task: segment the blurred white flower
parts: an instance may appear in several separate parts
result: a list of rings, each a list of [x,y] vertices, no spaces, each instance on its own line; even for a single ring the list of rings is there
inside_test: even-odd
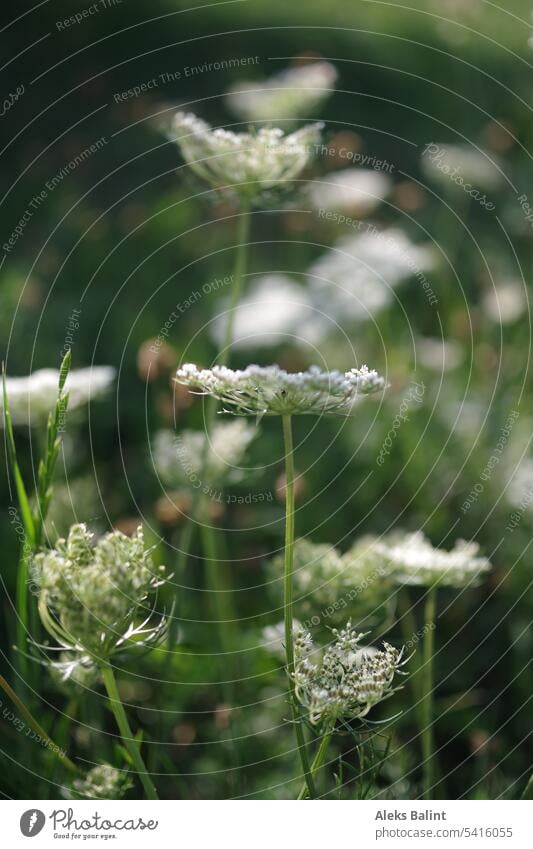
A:
[[[238,133],[220,128],[214,129],[191,113],[179,112],[173,119],[171,139],[177,143],[185,160],[198,175],[215,188],[227,188],[238,194],[254,200],[265,191],[296,179],[314,156],[320,141],[321,123],[310,124],[288,135],[278,128],[263,128],[256,131]]]
[[[507,498],[512,505],[516,507],[533,510],[533,459],[528,458],[524,458],[513,472],[506,490]]]
[[[376,540],[373,546],[373,552],[377,561],[382,561],[388,569],[393,580],[400,584],[432,586],[430,585],[449,586],[458,588],[479,583],[482,577],[492,566],[485,557],[479,557],[479,547],[477,543],[458,540],[451,551],[435,548],[421,532],[409,533],[395,532],[381,540]]]
[[[489,156],[474,148],[461,145],[454,145],[435,143],[429,143],[423,152],[421,163],[423,172],[429,177],[445,183],[457,184],[457,180],[461,178],[474,186],[479,186],[489,189],[497,189],[503,180],[496,157],[492,154]]]
[[[239,482],[244,476],[246,471],[238,468],[250,443],[258,433],[257,428],[249,425],[241,418],[233,421],[217,422],[209,435],[209,446],[206,457],[206,434],[202,431],[185,430],[177,434],[169,430],[162,430],[156,433],[153,445],[153,457],[156,470],[165,484],[172,486],[186,485],[195,486],[202,476],[210,486]]]
[[[58,393],[59,371],[51,368],[34,371],[29,377],[6,377],[6,388],[11,418],[14,425],[28,424],[38,426],[43,424],[56,403]],[[69,412],[104,396],[113,383],[116,372],[114,368],[109,366],[94,366],[70,371],[66,381],[65,391],[69,394]],[[0,411],[3,411],[3,400],[0,392]],[[3,427],[3,414],[0,419]]]
[[[252,365],[243,370],[234,370],[217,365],[211,369],[199,370],[195,364],[186,364],[176,372],[176,381],[191,388],[200,394],[210,395],[220,401],[224,406],[223,412],[244,416],[327,415],[350,415],[360,397],[386,388],[386,382],[375,370],[371,370],[365,365],[358,369],[353,368],[343,374],[337,371],[324,371],[313,365],[306,372],[289,373],[275,365],[264,367]]]
[[[382,231],[372,227],[357,235],[342,238],[309,268],[308,275],[312,290],[321,296],[321,306],[325,313],[339,319],[368,320],[385,308],[392,300],[392,289],[409,276],[418,276],[434,266],[434,255],[430,248],[413,244],[402,231],[394,228]]]
[[[525,289],[525,284],[521,283],[517,280],[508,280],[487,291],[483,298],[482,304],[485,312],[493,321],[503,324],[510,324],[515,322],[525,311],[527,307],[527,297]]]
[[[257,278],[250,286],[246,295],[240,300],[234,319],[232,348],[254,349],[274,346],[288,340],[293,344],[309,343],[314,344],[323,336],[323,317],[314,310],[307,292],[289,278],[280,274],[272,274]],[[212,325],[212,335],[218,344],[223,343],[225,327],[225,316],[221,315]]]
[[[285,646],[285,625],[283,620],[279,622],[265,627],[261,631],[262,640],[261,647],[270,654],[285,662],[286,657]],[[299,620],[293,618],[293,636],[295,638],[304,630]]]
[[[435,338],[419,337],[416,341],[416,357],[422,366],[440,373],[454,370],[460,365],[463,359],[463,350],[461,345],[454,341]]]
[[[337,78],[337,72],[334,66],[324,60],[297,67],[287,69],[263,82],[257,81],[243,82],[232,87],[227,94],[227,103],[235,114],[251,122],[277,121],[307,117],[329,96]]]
[[[77,779],[73,781],[71,791],[67,790],[64,794],[66,798],[81,798],[103,800],[119,800],[133,784],[128,772],[119,770],[108,764],[100,764],[90,770],[83,779]]]
[[[316,618],[316,624],[330,625],[345,620],[347,615],[360,625],[382,620],[391,610],[394,599],[395,589],[385,569],[371,556],[374,537],[366,536],[358,540],[344,555],[332,545],[313,543],[306,539],[296,540],[294,548],[293,582],[294,588],[294,601],[298,611],[306,619],[311,616]],[[274,576],[283,575],[283,555],[273,559],[271,571]]]
[[[387,176],[373,169],[349,168],[325,176],[312,182],[309,187],[311,202],[316,209],[340,212],[347,212],[360,216],[365,216],[373,212],[386,196],[390,188],[390,181]]]

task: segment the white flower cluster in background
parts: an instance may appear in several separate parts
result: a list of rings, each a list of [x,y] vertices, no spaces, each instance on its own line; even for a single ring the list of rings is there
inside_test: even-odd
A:
[[[364,216],[368,215],[375,210],[386,196],[390,188],[391,182],[387,176],[373,169],[349,168],[325,176],[312,182],[309,187],[309,192],[312,203],[315,209],[349,213],[353,215]]]
[[[333,546],[326,544],[316,544],[302,538],[295,542],[293,576],[295,606],[302,618],[317,617],[317,624],[332,624],[346,619],[347,614],[353,622],[368,624],[384,617],[392,608],[394,597],[394,586],[386,571],[372,556],[373,537],[362,537],[344,555]],[[276,557],[271,564],[274,575],[281,575],[282,557]]]
[[[510,279],[495,283],[494,287],[486,292],[482,300],[482,305],[485,312],[492,321],[503,324],[511,324],[518,320],[528,308],[528,294],[525,282]]]
[[[220,486],[225,483],[238,483],[243,477],[246,471],[238,468],[251,442],[258,433],[257,429],[240,418],[233,421],[218,422],[214,425],[209,435],[202,431],[185,430],[176,435],[172,430],[160,430],[155,436],[153,446],[153,458],[158,474],[164,483],[171,486],[190,485],[202,478],[212,486]],[[206,453],[206,439],[208,439],[208,447]]]
[[[51,369],[41,369],[26,377],[6,377],[6,388],[11,418],[14,425],[30,424],[38,426],[45,422],[57,401],[59,376],[59,370]],[[100,398],[109,390],[114,380],[116,372],[114,368],[109,366],[96,366],[70,371],[66,381],[65,391],[69,396],[69,410],[80,408],[92,401]],[[0,393],[0,409],[3,410],[3,401]],[[3,414],[0,420],[3,425]]]
[[[193,364],[188,364],[177,370],[176,381],[202,394],[211,395],[224,405],[224,412],[242,416],[303,415],[349,415],[359,397],[384,389],[386,385],[384,378],[364,366],[359,369],[352,369],[344,374],[337,371],[324,371],[313,365],[306,372],[289,373],[275,365],[264,367],[252,365],[243,370],[234,370],[216,365],[212,369],[200,370]]]
[[[352,236],[342,238],[309,268],[308,277],[311,290],[322,299],[318,303],[325,313],[341,321],[352,320],[369,320],[392,302],[392,290],[408,277],[421,275],[434,267],[434,254],[428,246],[413,244],[402,230],[392,228],[380,231],[373,227]]]
[[[323,334],[323,317],[314,309],[307,291],[288,277],[280,274],[271,274],[256,278],[249,287],[247,294],[242,297],[236,311],[234,320],[232,348],[260,348],[274,346],[283,342],[315,344]],[[212,335],[216,342],[221,344],[224,338],[226,316],[222,313],[212,325]]]
[[[244,82],[232,87],[227,95],[228,105],[235,114],[251,122],[279,121],[301,117],[306,117],[311,113],[330,95],[337,78],[337,72],[334,66],[325,61],[318,61],[298,67],[287,69],[263,82],[257,81]]]
[[[438,180],[442,183],[453,184],[453,179],[458,177],[488,189],[495,189],[502,183],[503,179],[498,160],[493,154],[488,155],[477,149],[463,145],[444,144],[435,142],[427,145],[421,159],[422,169],[427,176]]]
[[[117,769],[108,764],[100,764],[90,770],[84,778],[74,780],[72,784],[72,793],[66,792],[67,798],[77,797],[100,800],[107,800],[120,799],[133,784],[128,773]]]
[[[351,720],[364,718],[372,707],[392,694],[395,675],[401,670],[403,653],[385,642],[383,650],[363,650],[360,643],[364,635],[356,632],[349,621],[343,630],[331,630],[335,639],[323,652],[321,657],[308,632],[298,633],[295,642],[295,664],[294,681],[297,698],[307,711],[312,725],[322,722],[331,727],[339,720]]]
[[[142,528],[131,538],[118,531],[110,532],[94,543],[93,536],[82,523],[72,526],[67,538],[58,540],[56,548],[40,552],[35,556],[32,571],[33,582],[39,589],[39,613],[45,629],[66,651],[104,661],[115,651],[130,644],[144,645],[155,640],[162,632],[163,620],[154,627],[147,626],[151,613],[146,616],[145,603],[149,593],[164,583],[164,567],[155,568],[149,551],[145,551]]]
[[[321,123],[310,124],[286,136],[280,128],[262,128],[257,131],[238,133],[220,128],[214,129],[201,119],[190,113],[179,112],[174,118],[172,128],[175,135],[171,138],[178,143],[184,159],[197,174],[214,188],[229,188],[237,193],[253,199],[265,191],[293,180],[298,177],[314,156],[320,141]]]
[[[479,556],[479,547],[477,543],[458,540],[451,551],[435,548],[421,532],[403,534],[396,531],[383,540],[377,540],[371,549],[378,560],[383,562],[395,581],[402,584],[431,586],[435,585],[459,588],[479,583],[483,575],[490,570],[491,565],[487,558]]]

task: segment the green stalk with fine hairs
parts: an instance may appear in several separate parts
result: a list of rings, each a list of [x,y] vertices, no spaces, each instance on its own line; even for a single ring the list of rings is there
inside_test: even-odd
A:
[[[229,364],[235,317],[246,274],[251,217],[250,207],[247,201],[242,201],[238,222],[237,240],[228,316],[221,353],[218,360],[220,365],[225,366]],[[194,536],[194,518],[199,512],[202,499],[202,492],[200,487],[195,492],[189,516],[185,518],[176,570],[176,594],[179,594],[179,587],[180,583],[184,584],[184,575],[188,557]],[[205,470],[209,449],[209,437],[216,419],[217,405],[217,400],[211,397],[207,401],[206,408],[205,427],[206,439],[204,448],[202,465]],[[177,616],[174,615],[169,625],[167,643],[167,648],[171,653],[177,637]],[[179,607],[176,600],[175,611]]]
[[[322,766],[333,735],[333,727],[328,727],[324,732],[319,747],[311,765],[310,770],[311,774],[314,779]],[[308,794],[307,784],[304,783],[298,796],[298,800],[302,800],[306,798]]]
[[[28,569],[32,556],[42,546],[44,525],[52,497],[52,482],[61,444],[60,434],[68,406],[68,394],[64,390],[71,364],[71,353],[69,349],[63,359],[59,370],[58,391],[56,403],[48,418],[46,436],[45,453],[38,465],[36,495],[36,508],[32,512],[19,467],[6,387],[5,369],[3,369],[3,401],[5,430],[8,456],[14,480],[25,536],[23,547],[19,561],[16,584],[17,642],[19,669],[23,680],[28,680],[29,670],[25,649],[30,620],[34,631],[36,627],[35,606],[30,608],[28,593]]]
[[[434,680],[433,669],[434,647],[434,628],[436,612],[436,602],[437,590],[435,586],[430,586],[427,592],[425,604],[424,617],[426,632],[424,636],[423,651],[423,661],[421,669],[421,680],[420,684],[422,693],[421,718],[422,723],[421,730],[423,766],[423,799],[432,800],[435,774],[434,753],[434,732],[433,728],[434,718]]]
[[[294,453],[292,431],[292,417],[285,414],[282,418],[284,439],[286,484],[285,505],[284,595],[284,626],[289,696],[297,746],[305,779],[308,794],[311,799],[316,797],[316,792],[307,754],[304,732],[300,717],[295,691],[294,678],[295,665],[294,660],[293,625],[293,570],[294,548]]]
[[[111,708],[118,726],[122,741],[130,756],[136,771],[143,786],[147,799],[158,800],[158,794],[144,763],[138,744],[133,735],[118,690],[112,667],[108,665],[101,667],[101,672]]]

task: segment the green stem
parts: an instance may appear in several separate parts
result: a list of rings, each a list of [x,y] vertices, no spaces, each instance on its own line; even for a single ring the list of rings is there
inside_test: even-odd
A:
[[[416,621],[407,587],[402,587],[399,592],[399,603],[400,625],[404,645],[413,647],[418,639]],[[423,728],[423,720],[422,709],[423,695],[420,678],[421,670],[420,657],[418,651],[412,651],[410,647],[406,653],[408,657],[409,655],[414,654],[409,662],[410,668],[409,682],[411,687],[415,705],[415,711],[420,727]]]
[[[132,760],[137,773],[145,791],[147,798],[151,800],[158,800],[158,795],[142,758],[139,747],[131,731],[122,702],[120,698],[113,671],[109,665],[101,668],[102,676],[112,710],[123,742]]]
[[[294,678],[295,665],[294,660],[293,629],[293,567],[294,545],[294,453],[292,431],[292,421],[290,415],[284,415],[282,418],[285,452],[286,492],[285,498],[286,508],[284,565],[284,608],[285,642],[290,703],[297,744],[308,793],[311,799],[315,797],[316,793],[308,759],[304,734],[295,693]]]
[[[426,596],[424,618],[426,631],[424,637],[422,675],[421,685],[422,693],[421,717],[422,721],[421,731],[423,766],[423,798],[430,801],[433,795],[434,775],[434,734],[433,725],[434,719],[433,712],[433,691],[434,687],[433,672],[434,640],[436,609],[436,587],[429,587]]]
[[[219,364],[225,367],[229,364],[235,317],[246,274],[251,217],[249,204],[243,200],[241,207],[237,231],[237,240],[229,309],[222,350],[219,359]],[[202,487],[195,490],[190,516],[186,517],[181,541],[177,568],[178,584],[180,576],[184,574],[193,536],[193,520],[199,510],[202,497]],[[216,418],[217,406],[217,400],[211,397],[207,401],[205,425],[206,439],[203,453],[202,468],[206,469],[209,450],[209,438]],[[167,647],[170,653],[176,641],[177,631],[177,617],[175,615],[169,625]],[[179,585],[175,590],[179,593]]]
[[[78,774],[81,772],[77,766],[62,751],[54,742],[33,716],[3,676],[0,674],[0,686],[4,691],[25,719],[34,732],[44,740],[50,750],[58,759],[61,764],[71,772]]]
[[[324,733],[321,740],[319,748],[311,765],[310,769],[311,775],[315,778],[323,763],[333,734],[333,728],[329,728]],[[304,783],[300,791],[298,798],[300,800],[305,799],[308,793],[307,785]]]

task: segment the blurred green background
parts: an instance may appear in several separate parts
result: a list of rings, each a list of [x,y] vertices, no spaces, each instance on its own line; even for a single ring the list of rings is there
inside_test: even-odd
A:
[[[127,529],[140,515],[155,539],[162,534],[161,557],[172,569],[182,530],[151,464],[149,444],[158,427],[202,427],[202,405],[172,388],[171,372],[182,359],[210,364],[218,351],[206,324],[224,308],[224,288],[194,303],[177,321],[157,362],[148,349],[174,309],[203,284],[231,273],[235,237],[231,204],[212,198],[182,165],[178,149],[157,130],[157,120],[175,105],[194,112],[216,126],[236,123],[223,97],[231,84],[250,79],[262,80],[303,58],[324,57],[338,68],[337,91],[318,110],[328,145],[344,140],[356,151],[393,164],[387,198],[368,218],[381,227],[400,228],[414,244],[433,245],[435,259],[426,275],[439,301],[433,309],[414,274],[396,287],[390,303],[371,321],[340,322],[347,339],[329,334],[318,346],[329,367],[351,368],[354,356],[387,373],[391,387],[381,408],[370,402],[353,421],[296,421],[297,467],[304,480],[298,502],[298,533],[345,547],[360,534],[421,527],[434,543],[450,547],[457,537],[477,540],[495,568],[482,589],[441,595],[436,664],[440,794],[443,798],[519,796],[531,766],[531,533],[533,529],[533,470],[529,457],[532,426],[529,295],[533,231],[518,197],[533,199],[530,4],[516,0],[500,8],[483,0],[395,3],[308,0],[301,8],[274,0],[197,4],[122,0],[61,31],[57,23],[85,6],[51,1],[14,20],[26,10],[4,9],[0,46],[5,97],[23,84],[25,93],[4,113],[2,151],[2,244],[7,240],[32,200],[75,156],[102,137],[106,143],[49,192],[0,268],[2,356],[12,377],[58,365],[70,314],[82,310],[72,350],[74,367],[110,363],[119,369],[117,391],[68,432],[53,518],[61,532],[75,516],[102,531],[112,525]],[[291,754],[280,663],[259,647],[261,628],[282,618],[274,587],[268,585],[267,563],[283,542],[281,438],[275,422],[267,422],[250,451],[254,490],[275,493],[267,504],[227,506],[215,519],[224,528],[239,631],[239,716],[247,737],[235,748],[213,651],[217,634],[204,607],[201,551],[195,546],[187,574],[191,622],[184,623],[170,686],[158,683],[165,657],[157,653],[121,675],[121,689],[148,741],[148,767],[175,778],[161,782],[163,795],[172,797],[291,796],[296,765]],[[307,287],[306,270],[350,229],[318,220],[301,186],[284,211],[257,211],[253,218],[249,278],[278,271]],[[481,149],[500,163],[503,176],[486,190],[496,209],[490,213],[447,181],[432,179],[422,167],[422,151],[429,142]],[[414,799],[419,791],[419,746],[406,688],[379,716],[405,711],[394,726],[392,754],[373,792]],[[3,794],[21,799],[57,795],[49,754],[29,745],[20,764],[20,735],[4,720],[1,746],[10,769],[0,779]],[[113,725],[97,691],[77,700],[68,746],[82,760],[121,758],[112,744]],[[2,647],[4,675],[14,680],[12,603],[18,543],[8,517],[9,491],[4,464],[0,479],[3,598]],[[313,350],[287,340],[267,348],[236,349],[234,364],[278,362],[293,371],[313,362]],[[71,697],[43,675],[42,692],[32,696],[44,727],[57,734]],[[375,460],[413,379],[425,386],[423,402],[412,407],[382,466]],[[30,480],[40,435],[20,428],[16,433],[24,472]],[[184,75],[184,69],[247,55],[260,57],[252,66]],[[512,410],[520,412],[501,457],[489,476],[482,477]],[[165,73],[182,77],[117,103],[115,95]],[[318,157],[307,175],[315,178],[348,165],[335,157]],[[483,489],[466,511],[462,505],[480,481]],[[244,495],[251,489],[246,479],[234,493]],[[416,617],[422,593],[412,592]],[[401,640],[395,626],[387,639]],[[339,795],[354,796],[349,784]]]

